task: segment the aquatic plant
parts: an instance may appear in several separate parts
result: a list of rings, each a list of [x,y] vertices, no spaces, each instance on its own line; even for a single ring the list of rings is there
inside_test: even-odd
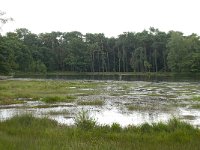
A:
[[[105,103],[104,102],[103,100],[100,100],[96,99],[98,100],[94,100],[88,101],[89,100],[85,101],[78,101],[77,104],[80,105],[97,105],[101,106]]]
[[[88,130],[94,128],[96,125],[96,121],[92,118],[90,117],[89,112],[90,111],[81,110],[83,111],[81,111],[76,115],[75,120],[75,125],[79,128],[86,130]]]
[[[64,102],[73,102],[75,98],[74,96],[67,96],[63,97],[57,96],[48,96],[50,97],[45,97],[41,99],[43,101],[47,103]]]
[[[194,101],[200,101],[200,96],[195,96],[191,99]]]

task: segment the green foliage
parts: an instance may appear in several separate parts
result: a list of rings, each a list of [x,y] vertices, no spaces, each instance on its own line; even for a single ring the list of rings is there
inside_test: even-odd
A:
[[[96,34],[86,33],[86,35],[76,31],[72,32],[58,32],[44,33],[37,35],[24,28],[18,29],[14,32],[10,32],[4,36],[0,36],[0,74],[12,72],[19,71],[24,72],[45,73],[48,71],[62,71],[85,72],[128,72],[132,71],[139,72],[159,72],[163,71],[184,72],[200,72],[200,43],[199,36],[194,34],[187,36],[183,36],[184,33],[172,31],[168,33],[162,32],[157,29],[151,27],[148,31],[146,30],[137,33],[129,32],[125,32],[116,38],[107,38],[103,33]]]
[[[105,103],[104,102],[103,100],[100,100],[96,99],[98,100],[84,101],[78,101],[78,105],[96,105],[101,106]]]
[[[47,103],[63,102],[73,102],[75,98],[76,97],[70,96],[63,97],[57,96],[53,96],[49,97],[45,97],[41,99],[43,101]]]
[[[74,96],[74,93],[78,93],[76,89],[69,89],[69,87],[74,86],[79,86],[81,82],[55,81],[16,81],[2,80],[4,81],[0,81],[0,103],[5,104],[9,104],[18,103],[21,101],[17,100],[17,99],[21,98],[25,100],[30,100],[28,99],[36,100],[40,100],[48,103],[59,102],[73,102],[76,98],[76,96]],[[82,86],[87,86],[87,83],[85,84],[82,83]],[[20,102],[23,103],[23,100]]]
[[[41,73],[46,73],[47,72],[47,68],[46,68],[45,64],[40,61],[35,61],[37,62],[33,61],[31,65],[31,70],[30,68],[31,72],[33,72],[38,73],[36,72]]]
[[[136,49],[135,49],[134,53],[133,53],[131,61],[132,63],[132,68],[133,68],[135,72],[144,72],[145,68],[144,67],[144,62],[148,62],[146,61],[145,60],[145,56],[146,58],[145,53],[145,49],[141,47],[140,47]]]
[[[120,125],[121,124],[115,123],[114,122],[111,126],[111,130],[115,132],[118,132],[122,130],[122,129]]]
[[[191,99],[194,101],[200,101],[200,96],[195,96]]]
[[[199,38],[197,35],[193,34],[189,36],[183,36],[183,34],[179,32],[172,32],[168,44],[167,42],[168,52],[169,50],[168,57],[168,65],[171,70],[175,72],[198,72],[199,70],[199,61],[200,45]]]
[[[50,120],[46,118],[41,119],[37,118],[36,119],[33,115],[29,114],[25,114],[21,116],[16,116],[6,122],[8,126],[12,126],[14,127],[23,129],[24,128],[31,128],[29,127],[40,128],[42,126],[47,128],[50,127],[55,127],[57,124],[57,122],[52,120]]]
[[[44,118],[35,118],[30,115],[25,115],[23,116],[16,116],[12,119],[0,122],[0,149],[16,150],[27,149],[31,150],[40,149],[70,149],[77,150],[82,149],[101,150],[116,149],[114,150],[135,149],[146,150],[147,148],[151,150],[194,150],[198,150],[200,146],[199,140],[200,136],[200,130],[196,128],[190,126],[186,124],[176,120],[172,120],[172,121],[166,124],[162,123],[151,125],[146,124],[138,127],[134,126],[130,126],[126,128],[120,128],[119,125],[115,124],[110,127],[108,126],[96,126],[91,130],[85,130],[85,128],[74,127],[70,126],[59,125],[55,121]]]
[[[58,96],[53,96],[55,97],[46,97],[42,98],[42,102],[43,101],[47,103],[50,103],[62,101],[65,99]]]
[[[195,104],[191,106],[191,108],[196,109],[200,109],[200,104]]]
[[[89,116],[89,112],[87,111],[81,110],[83,111],[81,111],[76,115],[75,120],[75,125],[79,128],[86,130],[88,130],[93,129],[96,125],[96,121],[94,119]]]
[[[148,110],[148,109],[147,105],[146,107],[137,105],[129,105],[127,106],[128,110],[132,111],[139,110]]]

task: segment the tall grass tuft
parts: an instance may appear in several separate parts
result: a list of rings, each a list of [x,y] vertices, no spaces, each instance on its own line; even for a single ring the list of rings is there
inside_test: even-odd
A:
[[[200,96],[195,96],[191,99],[194,101],[200,101]]]
[[[120,132],[122,129],[120,125],[121,124],[115,123],[114,122],[111,126],[111,130],[115,132]]]
[[[76,104],[81,105],[93,105],[100,106],[104,105],[104,101],[102,100],[95,100],[91,101],[78,101],[78,103]]]
[[[125,128],[121,128],[119,124],[114,123],[110,126],[106,125],[97,125],[95,121],[90,117],[88,111],[82,111],[77,114],[76,120],[76,127],[72,126],[60,125],[53,121],[46,118],[35,118],[31,115],[16,116],[9,120],[4,121],[0,121],[0,150],[19,150],[26,149],[30,150],[43,149],[47,150],[52,149],[64,149],[81,150],[85,149],[92,150],[130,150],[134,149],[139,150],[147,150],[145,149],[154,150],[199,150],[200,144],[199,140],[200,138],[200,130],[185,123],[173,118],[173,119],[166,123],[145,124],[140,126],[130,126]]]
[[[89,112],[87,111],[81,110],[83,111],[81,111],[76,115],[75,120],[75,125],[79,128],[86,130],[93,129],[96,125],[96,121],[92,118],[89,116]]]
[[[42,127],[41,126],[48,128],[46,127],[55,127],[57,124],[57,122],[53,120],[51,120],[47,118],[36,118],[31,114],[26,114],[19,116],[15,116],[11,119],[6,121],[8,124],[9,125],[16,126],[14,127],[27,128],[32,127],[32,126],[36,128],[38,127]],[[39,124],[37,123],[40,122]]]
[[[47,103],[64,102],[73,102],[75,98],[74,96],[68,96],[64,97],[56,96],[48,96],[50,97],[45,97],[41,99],[43,101]]]

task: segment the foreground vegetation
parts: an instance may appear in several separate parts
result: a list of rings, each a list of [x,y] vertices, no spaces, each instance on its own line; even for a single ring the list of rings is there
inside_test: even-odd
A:
[[[78,150],[82,149],[101,150],[117,150],[124,149],[157,150],[198,150],[200,146],[199,140],[200,136],[200,130],[195,128],[188,124],[181,122],[176,119],[170,120],[167,124],[159,123],[151,125],[149,124],[144,124],[138,127],[130,126],[125,128],[121,128],[118,124],[114,124],[111,126],[101,126],[96,124],[91,120],[87,120],[87,118],[78,118],[83,120],[82,121],[78,120],[76,126],[70,126],[60,125],[53,121],[46,118],[41,119],[33,117],[29,115],[23,116],[17,116],[9,120],[0,123],[0,149],[15,150],[29,149],[30,150],[41,149],[45,150],[56,149],[67,149]]]

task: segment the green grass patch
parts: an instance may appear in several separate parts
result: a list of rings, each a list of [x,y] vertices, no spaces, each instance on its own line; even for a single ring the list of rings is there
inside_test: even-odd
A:
[[[149,110],[150,108],[147,106],[133,105],[128,105],[127,108],[128,110],[133,111],[145,110]]]
[[[18,100],[6,99],[2,99],[4,100],[0,100],[0,105],[6,105],[17,104],[21,104],[25,102]]]
[[[75,95],[78,93],[82,93],[85,95],[92,95],[97,94],[101,92],[98,87],[102,84],[105,84],[103,83],[90,82],[78,81],[62,81],[42,80],[26,80],[22,81],[16,80],[1,80],[0,83],[0,101],[7,100],[14,100],[20,98],[24,99],[24,100],[28,99],[37,100],[43,100],[47,102],[67,101],[67,102],[71,101],[77,97]],[[86,89],[93,89],[92,91]],[[71,88],[71,87],[75,87],[76,88]]]
[[[196,109],[200,109],[200,104],[193,104],[191,107],[191,108]]]
[[[73,102],[74,101],[76,97],[72,96],[61,97],[57,96],[54,96],[50,97],[45,97],[40,100],[47,103],[64,102]]]
[[[77,104],[80,105],[96,105],[100,106],[104,105],[105,102],[102,100],[95,100],[87,101],[89,100],[85,101],[78,101]]]
[[[61,105],[57,104],[59,105],[51,104],[47,103],[49,104],[42,105],[38,105],[30,107],[33,108],[49,108],[60,107],[64,106],[63,107],[67,105]]]
[[[90,118],[81,113],[80,118],[78,125],[73,127],[71,126],[60,125],[53,121],[46,118],[35,118],[29,115],[21,116],[17,116],[11,119],[6,121],[0,122],[0,149],[13,150],[30,149],[28,150],[42,149],[46,150],[53,149],[60,149],[81,150],[85,149],[90,150],[130,150],[134,149],[139,150],[161,150],[198,150],[200,146],[200,129],[195,128],[188,124],[175,119],[170,120],[168,123],[144,124],[140,126],[131,126],[124,128],[122,128],[116,123],[110,126],[106,125],[101,126],[89,121],[91,121]],[[83,122],[87,120],[87,123]]]
[[[58,111],[49,111],[48,114],[51,115],[69,115],[70,114],[69,111],[68,112],[65,108],[64,110]]]
[[[191,99],[194,101],[200,101],[200,96],[195,96]]]
[[[95,120],[89,116],[89,112],[87,111],[81,110],[83,111],[81,111],[76,115],[75,120],[75,125],[79,128],[85,130],[90,130],[94,128],[96,125],[97,127],[97,124]]]

